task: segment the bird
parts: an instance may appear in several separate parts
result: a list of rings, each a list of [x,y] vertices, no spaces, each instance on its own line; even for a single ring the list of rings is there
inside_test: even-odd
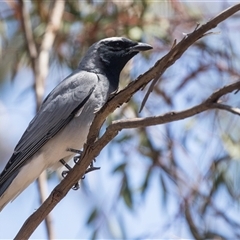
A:
[[[101,40],[95,43],[89,48],[76,69],[53,89],[45,99],[35,116],[30,123],[17,144],[11,157],[0,175],[0,211],[11,201],[12,201],[35,180],[36,180],[45,169],[50,168],[55,169],[59,167],[60,160],[67,162],[77,154],[69,149],[82,149],[87,137],[88,131],[96,113],[104,104],[107,100],[110,94],[118,90],[120,73],[128,61],[140,52],[152,49],[151,45],[145,43],[133,41],[124,37],[109,37]]]

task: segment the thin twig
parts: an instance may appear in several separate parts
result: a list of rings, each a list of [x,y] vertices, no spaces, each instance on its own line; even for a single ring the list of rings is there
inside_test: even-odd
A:
[[[192,39],[195,43],[196,40],[206,36],[214,34],[218,34],[219,32],[216,33],[208,32],[210,29],[214,28],[221,22],[236,12],[239,11],[239,4],[237,4],[231,7],[230,7],[222,12],[213,19],[205,24],[201,26],[198,23],[195,29],[192,33],[186,35],[185,37],[179,44],[176,45],[175,40],[173,46],[170,51],[169,54],[177,48],[177,45],[179,45],[179,46],[187,40],[191,41],[193,44]],[[157,83],[158,79],[154,78],[146,94],[145,95],[140,108],[139,113],[142,110],[150,94],[153,90],[156,83]],[[190,45],[186,44],[185,46],[182,44],[183,50],[182,52],[185,52],[186,50]],[[182,55],[179,50],[178,52],[180,53],[180,57]],[[177,57],[175,61],[178,59]],[[206,30],[207,27],[207,31]]]
[[[212,106],[213,108],[225,110],[237,115],[240,115],[240,109],[238,108],[237,108],[227,105],[219,103],[213,103]]]
[[[202,103],[186,110],[177,112],[170,112],[163,115],[143,118],[139,118],[120,120],[114,121],[108,128],[112,131],[120,131],[124,129],[133,128],[145,127],[167,123],[174,121],[185,119],[192,116],[200,113],[207,110],[212,109],[220,109],[228,111],[235,114],[240,115],[240,109],[218,103],[217,102],[219,98],[239,88],[240,88],[240,81],[237,82],[226,86],[216,91],[208,97],[208,99]]]
[[[185,211],[185,216],[188,223],[188,225],[189,229],[196,240],[200,240],[203,239],[202,234],[201,236],[200,231],[199,229],[195,223],[190,210],[190,206],[188,205],[190,205],[186,199],[184,207]]]

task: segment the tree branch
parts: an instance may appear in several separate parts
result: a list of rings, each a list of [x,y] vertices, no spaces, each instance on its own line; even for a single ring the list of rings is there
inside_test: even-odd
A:
[[[26,8],[26,2],[23,0],[19,0],[20,10],[21,15],[20,13],[21,22],[27,45],[28,52],[32,62],[32,65],[36,64],[35,63],[35,59],[36,59],[38,54],[37,51],[36,45],[34,40],[33,35],[31,24],[31,20],[28,12]]]
[[[34,88],[36,103],[36,112],[37,112],[42,102],[44,91],[45,81],[48,74],[49,64],[49,54],[53,44],[56,34],[60,27],[62,17],[64,9],[65,1],[61,1],[55,0],[53,6],[52,10],[49,14],[50,18],[47,25],[45,34],[42,41],[39,52],[38,53],[32,30],[31,19],[29,13],[26,8],[26,2],[23,0],[19,0],[20,6],[21,18],[21,22],[24,34],[31,63],[35,78],[34,84]],[[47,197],[46,174],[44,171],[37,180],[37,184],[39,192],[40,204],[44,202]],[[45,222],[48,238],[49,239],[54,239],[54,233],[51,222],[52,224],[51,216],[49,215],[45,218]]]
[[[239,108],[235,108],[231,106],[223,104],[217,103],[213,103],[212,106],[212,108],[214,108],[228,111],[234,114],[239,115],[240,115],[240,110]]]
[[[79,161],[64,179],[55,188],[47,199],[38,210],[31,215],[26,221],[15,238],[16,239],[26,239],[30,237],[32,233],[41,222],[67,193],[76,182],[84,175],[85,171],[91,162],[109,142],[118,134],[118,130],[110,131],[111,125],[101,138],[97,141],[99,131],[107,116],[124,103],[130,100],[131,96],[136,92],[144,87],[153,79],[162,75],[168,67],[181,57],[184,52],[196,41],[204,36],[206,32],[215,27],[221,22],[236,12],[240,10],[240,4],[236,4],[220,14],[185,37],[177,44],[161,59],[156,63],[154,67],[149,70],[143,75],[138,77],[138,79],[132,82],[124,89],[111,97],[103,107],[99,111],[96,115],[89,132],[87,142],[84,147],[84,150]],[[208,109],[211,108],[211,103],[215,103],[222,95],[218,91],[211,95],[211,100],[207,99],[205,105],[200,108],[192,107],[191,114],[185,110],[184,116],[191,116]],[[178,113],[170,113],[167,117],[168,121],[173,116],[177,119],[176,114],[180,119],[182,112]],[[232,91],[233,86],[229,85],[225,87],[226,92],[222,93],[225,94]],[[239,89],[239,81],[235,87],[235,89]]]
[[[165,115],[144,118],[140,118],[121,120],[114,121],[111,125],[109,125],[106,131],[102,137],[93,145],[97,147],[104,146],[108,144],[118,133],[120,131],[124,129],[133,128],[137,128],[146,127],[150,126],[163,124],[184,119],[188,118],[205,111],[217,108],[217,109],[221,109],[229,111],[229,109],[225,107],[219,107],[223,105],[216,103],[216,102],[220,97],[235,90],[240,88],[240,80],[238,82],[228,85],[218,90],[211,95],[209,97],[207,100],[200,104],[191,108],[182,111],[176,112],[172,112],[164,114]],[[232,112],[235,114],[237,112]]]
[[[43,39],[40,48],[40,50],[38,58],[39,71],[37,76],[36,77],[36,84],[37,104],[38,108],[41,104],[43,99],[45,81],[48,74],[49,66],[49,59],[50,51],[54,42],[58,30],[59,30],[64,9],[65,4],[65,0],[55,0],[53,6],[53,8],[49,15],[50,15],[50,19],[49,19]]]
[[[120,131],[124,129],[133,128],[145,127],[167,123],[184,119],[195,115],[207,110],[214,109],[220,109],[228,111],[235,114],[240,115],[240,109],[218,103],[216,102],[220,97],[233,91],[240,88],[240,81],[237,82],[229,85],[228,85],[216,91],[212,94],[211,94],[207,100],[200,104],[191,108],[187,109],[183,111],[175,112],[170,112],[160,116],[149,117],[143,118],[139,118],[120,120],[114,121],[108,128],[106,132],[107,135],[108,130],[115,131]]]
[[[169,54],[172,52],[173,53],[176,49],[176,59],[173,54],[172,54],[175,60],[173,63],[180,57],[181,57],[182,53],[186,51],[188,47],[194,43],[197,40],[201,38],[211,34],[206,32],[210,30],[211,29],[217,27],[218,24],[223,21],[236,12],[239,11],[240,5],[238,4],[237,4],[231,7],[230,7],[222,12],[214,18],[205,24],[201,26],[200,27],[200,23],[191,34],[187,34],[185,38],[178,44],[176,45],[176,42],[174,42],[173,46]],[[141,112],[150,94],[154,88],[155,85],[158,81],[160,77],[155,77],[150,86],[142,102],[139,112]],[[179,51],[179,49],[177,49],[177,45],[180,47],[178,48],[182,47],[182,51]],[[188,40],[187,45],[185,39],[189,39]],[[167,55],[166,56],[167,59],[171,60],[171,59],[170,57],[169,59]],[[172,65],[172,61],[169,62],[171,62],[169,66]]]

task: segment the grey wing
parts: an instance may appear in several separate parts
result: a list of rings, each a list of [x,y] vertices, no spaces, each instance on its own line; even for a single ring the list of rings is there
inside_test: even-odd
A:
[[[0,175],[0,188],[3,183],[7,181],[10,176],[13,181],[19,170],[27,161],[31,157],[50,139],[54,136],[72,120],[77,112],[81,109],[88,100],[94,90],[98,80],[96,74],[78,71],[62,81],[48,96],[37,114],[30,123],[16,147],[13,154],[2,173]]]

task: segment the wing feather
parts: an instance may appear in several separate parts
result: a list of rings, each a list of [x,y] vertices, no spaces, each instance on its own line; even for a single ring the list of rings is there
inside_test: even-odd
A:
[[[98,80],[96,74],[78,70],[62,81],[47,97],[44,101],[39,111],[30,123],[17,145],[12,156],[0,176],[0,185],[4,183],[12,174],[16,175],[16,171],[18,171],[46,142],[53,137],[73,119],[75,115],[84,105],[87,102],[95,88]]]

